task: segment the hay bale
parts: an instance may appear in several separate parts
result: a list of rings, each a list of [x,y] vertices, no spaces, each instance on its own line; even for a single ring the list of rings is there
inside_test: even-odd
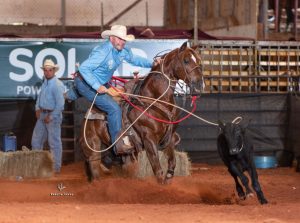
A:
[[[54,170],[53,166],[54,162],[51,155],[49,151],[17,151],[15,152],[0,152],[0,177],[13,177],[20,176],[26,178],[26,177],[31,178],[41,178],[52,177]]]
[[[186,152],[183,152],[175,151],[176,165],[175,169],[174,176],[188,176],[190,175],[191,163],[188,157]],[[143,151],[139,153],[138,158],[138,163],[137,167],[138,169],[135,174],[137,178],[144,178],[150,176],[154,176],[154,174],[152,168],[148,159],[145,151]],[[168,166],[167,156],[166,156],[164,152],[160,151],[158,152],[161,166],[164,172],[165,173],[166,173]]]

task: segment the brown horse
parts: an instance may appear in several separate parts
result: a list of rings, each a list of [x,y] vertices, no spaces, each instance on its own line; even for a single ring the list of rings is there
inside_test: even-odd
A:
[[[179,140],[179,135],[175,132],[177,124],[171,124],[162,122],[149,118],[150,115],[162,120],[170,121],[177,121],[179,114],[179,109],[158,101],[153,104],[153,100],[141,98],[131,98],[131,101],[141,109],[146,111],[147,114],[141,115],[142,111],[135,108],[125,103],[122,107],[123,111],[123,130],[127,128],[130,124],[135,122],[129,130],[129,135],[136,149],[135,155],[144,148],[158,182],[163,183],[170,181],[173,176],[176,163],[175,154],[175,146]],[[175,105],[174,92],[175,86],[178,80],[182,80],[189,86],[191,95],[200,94],[204,87],[203,77],[200,65],[200,58],[196,51],[188,47],[186,42],[181,47],[170,52],[162,56],[162,61],[160,65],[153,67],[151,71],[144,80],[140,80],[133,84],[134,80],[130,81],[125,86],[127,93],[131,85],[135,85],[134,90],[130,90],[137,95],[161,100]],[[91,147],[99,151],[102,145],[107,146],[111,145],[111,143],[107,128],[106,121],[97,119],[99,120],[88,120],[86,127],[86,138]],[[80,144],[87,159],[87,171],[91,174],[90,179],[96,179],[100,177],[99,169],[101,154],[87,148],[83,135],[83,128],[82,128]],[[168,156],[168,169],[166,174],[164,174],[159,161],[158,150],[164,150]]]

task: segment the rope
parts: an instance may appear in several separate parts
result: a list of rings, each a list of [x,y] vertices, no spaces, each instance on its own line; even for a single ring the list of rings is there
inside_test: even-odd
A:
[[[164,101],[160,100],[156,100],[159,102],[172,106],[181,110],[202,121],[208,124],[218,126],[218,124],[213,122],[211,122],[194,114],[187,110],[174,104]],[[154,98],[138,95],[132,94],[130,93],[120,92],[120,94],[123,94],[134,97],[147,99],[154,100],[155,100]]]
[[[194,113],[196,109],[196,105],[195,101],[197,97],[195,96],[193,96],[192,99],[192,103],[193,107],[191,113],[187,114],[186,116],[181,118],[181,119],[174,121],[169,121],[161,119],[158,118],[152,115],[147,112],[145,112],[145,115],[159,122],[161,122],[167,124],[177,124],[183,121],[192,115],[190,114],[193,113]],[[142,112],[143,110],[143,109],[134,104],[123,94],[118,89],[111,85],[110,86],[118,92],[119,92],[126,102],[136,109]],[[154,100],[152,97],[151,100]]]
[[[171,80],[163,71],[164,61],[168,54],[167,54],[163,60],[161,66],[161,68],[162,72],[154,71],[151,72],[154,73],[159,73],[164,75],[169,82],[168,85],[167,89],[156,99],[136,118],[136,120],[129,125],[124,132],[122,132],[120,136],[108,147],[106,149],[100,150],[96,150],[91,147],[88,143],[86,137],[86,125],[92,108],[95,102],[98,92],[97,92],[89,109],[87,117],[85,121],[84,128],[84,139],[86,144],[90,150],[97,153],[101,153],[106,151],[112,148],[123,136],[140,118],[150,107],[158,101],[160,101],[160,97],[161,98],[166,94],[169,89],[171,84]]]

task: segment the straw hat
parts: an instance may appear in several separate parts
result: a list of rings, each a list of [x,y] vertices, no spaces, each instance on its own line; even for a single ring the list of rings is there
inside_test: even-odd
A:
[[[56,64],[50,59],[46,59],[44,62],[43,67],[41,67],[41,69],[50,68],[54,68],[55,70],[55,72],[59,70],[59,66]]]
[[[113,25],[110,30],[106,30],[101,33],[102,38],[109,38],[109,36],[115,36],[127,41],[132,41],[136,38],[132,35],[127,35],[127,30],[126,26],[120,25]]]

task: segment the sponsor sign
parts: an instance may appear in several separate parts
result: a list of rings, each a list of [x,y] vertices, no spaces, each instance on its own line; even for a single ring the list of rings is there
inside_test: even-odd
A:
[[[71,77],[71,74],[75,72],[77,68],[76,64],[80,64],[88,57],[91,50],[103,40],[75,40],[65,39],[61,40],[53,39],[40,39],[22,40],[6,39],[0,41],[0,75],[1,79],[0,84],[0,98],[12,98],[16,99],[33,98],[35,99],[40,90],[42,82],[43,74],[41,67],[45,58],[51,58],[58,64],[60,68],[56,75],[60,78],[66,78]],[[126,43],[132,49],[133,53],[147,58],[152,59],[156,56],[162,55],[172,50],[181,46],[181,44],[187,40],[182,39],[178,40],[137,40]],[[122,77],[127,76],[131,76],[134,71],[139,71],[142,76],[147,74],[150,70],[145,68],[135,67],[125,62],[117,69],[114,75]],[[69,81],[64,81],[67,90],[70,85]]]

